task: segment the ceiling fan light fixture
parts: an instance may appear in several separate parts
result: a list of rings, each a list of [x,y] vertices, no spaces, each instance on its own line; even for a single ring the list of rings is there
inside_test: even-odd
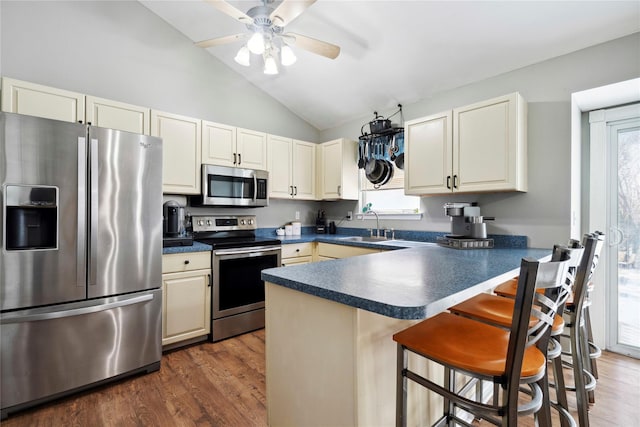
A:
[[[289,66],[294,64],[297,60],[297,58],[295,54],[292,49],[287,45],[283,45],[281,51],[281,64],[284,66]]]
[[[261,32],[257,32],[252,35],[247,44],[248,49],[252,53],[260,55],[264,53],[265,49],[265,43],[264,36]]]
[[[237,53],[234,59],[238,64],[245,66],[249,66],[250,64],[250,52],[247,46],[242,46],[240,50]]]
[[[277,63],[274,57],[270,54],[269,54],[265,56],[264,61],[264,74],[271,75],[273,75],[278,74],[278,70]]]

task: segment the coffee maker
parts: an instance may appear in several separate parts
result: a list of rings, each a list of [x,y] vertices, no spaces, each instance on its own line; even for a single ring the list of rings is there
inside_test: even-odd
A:
[[[193,243],[192,237],[187,235],[185,231],[185,220],[184,207],[180,206],[176,201],[171,200],[164,203],[163,208],[163,247],[184,246],[191,246]]]
[[[447,216],[451,217],[451,233],[443,237],[438,239],[438,243],[445,246],[463,249],[472,248],[488,248],[493,247],[493,239],[487,238],[486,221],[496,219],[493,217],[485,217],[481,215],[480,208],[475,202],[458,202],[456,203],[446,203],[443,207]]]
[[[325,215],[325,211],[323,210],[319,210],[317,215],[316,222],[316,233],[319,234],[326,234],[327,232],[327,221]]]

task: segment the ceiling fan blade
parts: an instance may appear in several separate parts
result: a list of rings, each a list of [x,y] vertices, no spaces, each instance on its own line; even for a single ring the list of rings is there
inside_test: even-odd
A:
[[[327,42],[322,41],[306,36],[301,35],[294,33],[288,33],[281,35],[286,39],[294,46],[331,59],[335,59],[340,53],[340,47]]]
[[[203,0],[216,8],[222,12],[243,23],[252,23],[253,19],[247,15],[230,4],[223,0]]]
[[[283,27],[287,25],[305,11],[310,6],[318,0],[283,0],[277,8],[273,11],[269,17],[274,24],[278,26]]]
[[[206,48],[234,42],[238,40],[247,39],[248,34],[244,33],[242,34],[238,34],[222,37],[210,39],[201,41],[194,44],[199,47]]]

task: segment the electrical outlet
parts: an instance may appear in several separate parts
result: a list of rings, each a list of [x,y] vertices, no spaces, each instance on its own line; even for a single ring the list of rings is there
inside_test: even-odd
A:
[[[353,219],[353,215],[352,211],[348,211],[346,219],[349,221],[351,221]]]
[[[300,219],[300,213],[301,212],[297,211],[295,213],[295,219],[298,220]]]

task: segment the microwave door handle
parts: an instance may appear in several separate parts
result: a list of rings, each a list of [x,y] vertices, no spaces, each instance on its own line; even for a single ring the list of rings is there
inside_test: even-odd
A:
[[[253,182],[254,180],[253,189],[254,189],[253,196],[253,202],[255,203],[257,199],[257,177],[255,173],[253,173]]]
[[[91,138],[90,155],[91,162],[90,175],[90,248],[89,246],[90,265],[88,285],[97,285],[97,258],[98,222],[99,184],[98,179],[99,175],[98,146],[98,139]]]
[[[76,244],[77,248],[76,259],[76,286],[83,287],[86,285],[86,261],[85,257],[86,253],[86,222],[87,218],[86,199],[87,175],[87,146],[85,137],[78,137],[78,151],[77,174],[78,183],[77,204],[77,229]]]

